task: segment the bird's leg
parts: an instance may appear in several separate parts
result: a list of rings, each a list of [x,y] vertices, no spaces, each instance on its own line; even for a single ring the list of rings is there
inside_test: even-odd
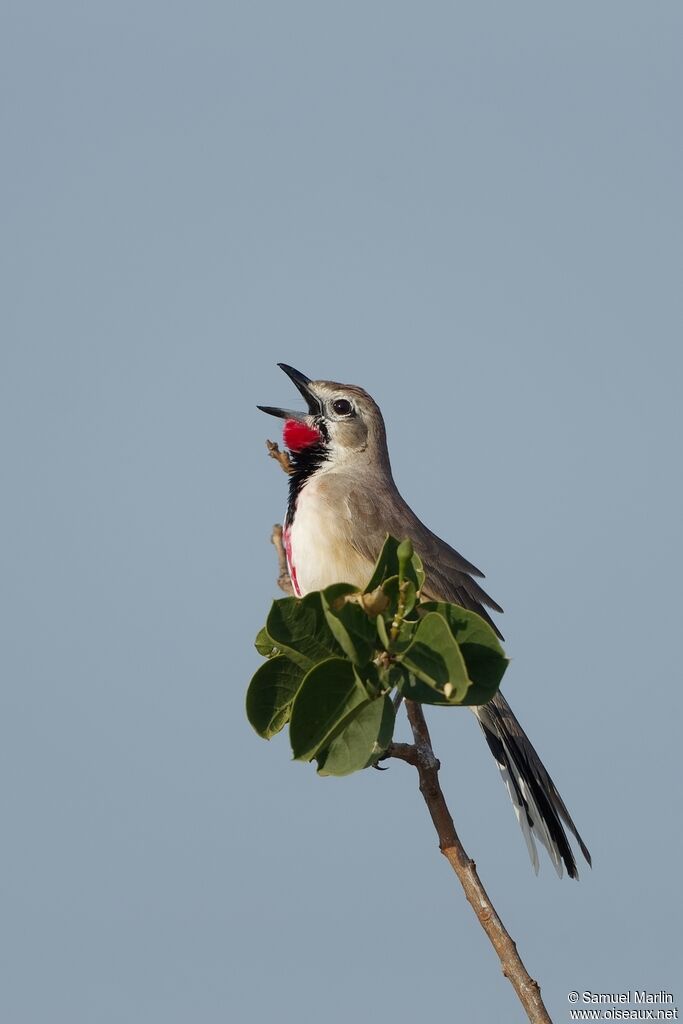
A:
[[[283,541],[283,530],[281,524],[274,524],[271,536],[271,541],[275,547],[278,559],[278,571],[277,586],[286,593],[293,596],[293,589],[287,565],[287,561]],[[286,452],[280,450],[276,442],[267,439],[266,444],[270,457],[276,460],[285,473],[290,474],[293,468]]]
[[[293,589],[287,565],[286,555],[282,537],[283,532],[281,524],[274,524],[271,536],[271,541],[275,547],[278,559],[278,573],[277,584],[281,590],[293,597]]]

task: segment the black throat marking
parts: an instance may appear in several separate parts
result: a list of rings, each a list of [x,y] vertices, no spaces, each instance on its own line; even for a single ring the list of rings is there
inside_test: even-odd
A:
[[[289,494],[285,525],[291,526],[295,513],[298,497],[305,483],[328,458],[328,451],[324,436],[321,441],[307,446],[298,451],[292,451],[288,453],[292,470],[289,476]]]

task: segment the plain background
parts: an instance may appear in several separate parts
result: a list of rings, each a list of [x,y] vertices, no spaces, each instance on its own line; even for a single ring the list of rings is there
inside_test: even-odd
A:
[[[530,3],[47,3],[5,0],[1,21],[3,193],[0,415],[2,474],[0,1018],[12,1024],[71,1024],[385,1020],[520,1021],[523,1012],[441,856],[411,769],[402,764],[342,780],[320,780],[309,766],[291,763],[285,735],[266,745],[251,732],[242,710],[245,688],[259,661],[251,642],[277,592],[269,531],[284,509],[286,481],[263,447],[280,429],[254,406],[297,403],[279,360],[310,375],[365,385],[385,410],[395,476],[406,498],[429,525],[486,571],[488,588],[507,610],[502,625],[512,663],[503,688],[551,771],[595,857],[578,884],[557,879],[546,856],[536,879],[505,791],[471,714],[456,711],[431,714],[443,779],[462,838],[557,1021],[568,1020],[568,990],[670,989],[683,1002],[680,975],[681,474],[680,465],[683,8],[678,2]]]

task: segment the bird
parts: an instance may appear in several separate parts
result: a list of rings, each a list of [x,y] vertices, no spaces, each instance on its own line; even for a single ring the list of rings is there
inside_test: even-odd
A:
[[[283,541],[292,588],[298,597],[342,581],[365,588],[387,535],[410,540],[425,570],[424,598],[449,602],[477,613],[503,638],[491,614],[504,611],[477,581],[484,576],[478,568],[424,525],[400,494],[392,474],[384,420],[377,402],[361,387],[324,380],[313,380],[286,363],[277,363],[305,399],[306,411],[259,405],[261,411],[285,420],[282,438],[288,454],[290,472],[287,508],[283,528]],[[540,868],[536,840],[545,848],[558,875],[579,878],[576,858],[567,834],[571,832],[589,866],[592,857],[549,773],[500,690],[486,704],[472,707],[511,799],[536,874]]]

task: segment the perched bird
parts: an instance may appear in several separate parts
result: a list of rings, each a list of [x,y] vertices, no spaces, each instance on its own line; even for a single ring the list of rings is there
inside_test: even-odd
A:
[[[308,403],[305,413],[262,405],[260,410],[285,420],[283,438],[290,455],[289,497],[283,533],[289,572],[295,593],[300,596],[341,581],[365,588],[387,533],[399,539],[410,538],[427,575],[422,593],[429,599],[447,601],[478,613],[502,636],[486,609],[503,612],[477,581],[483,574],[420,521],[399,493],[392,475],[383,418],[377,403],[361,387],[320,380],[313,381],[290,366],[279,363]],[[588,864],[591,857],[554,783],[500,691],[487,704],[472,708],[502,775],[524,835],[535,872],[539,866],[535,839],[544,845],[560,877],[563,863],[570,878],[578,877],[577,864],[564,827],[574,835]]]

